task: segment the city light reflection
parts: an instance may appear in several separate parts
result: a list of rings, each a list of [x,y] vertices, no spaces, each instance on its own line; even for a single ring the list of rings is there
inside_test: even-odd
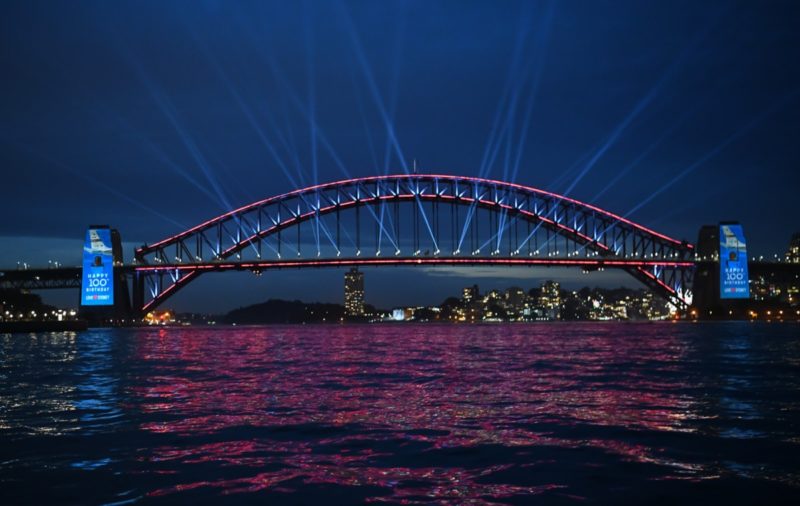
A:
[[[144,431],[208,443],[158,446],[140,458],[161,465],[213,465],[241,469],[236,478],[174,484],[152,492],[160,496],[203,486],[229,493],[274,489],[294,490],[298,483],[355,486],[371,485],[387,489],[371,499],[416,502],[472,497],[500,498],[560,489],[564,484],[548,483],[533,487],[488,482],[500,467],[449,466],[440,468],[422,465],[452,452],[467,452],[499,447],[515,453],[537,448],[588,448],[632,462],[662,466],[677,477],[689,473],[699,478],[715,472],[700,465],[664,457],[647,445],[580,435],[591,427],[608,427],[626,431],[693,433],[692,421],[698,417],[692,396],[673,393],[691,385],[676,383],[687,350],[677,338],[666,338],[655,352],[644,337],[623,339],[601,332],[555,341],[542,334],[510,330],[506,335],[495,335],[497,327],[486,326],[476,335],[465,337],[454,327],[436,326],[433,333],[408,332],[402,347],[396,347],[397,331],[380,327],[336,327],[323,330],[287,327],[229,332],[223,343],[214,332],[169,330],[141,341],[137,356],[166,373],[150,376],[132,393],[140,399],[142,412],[157,416],[141,426]],[[377,464],[384,459],[393,460],[412,449],[419,454],[412,466]],[[636,365],[646,358],[654,366],[644,370]],[[524,350],[522,361],[513,357]]]
[[[547,501],[580,502],[595,496],[616,504],[626,487],[689,494],[726,490],[733,483],[746,498],[761,497],[765,492],[800,488],[794,456],[797,439],[793,415],[800,409],[795,398],[798,345],[787,337],[793,328],[762,324],[573,323],[477,325],[402,324],[241,327],[156,327],[48,334],[0,335],[0,379],[15,377],[14,383],[0,382],[0,482],[11,499],[33,495],[45,503],[54,502],[47,489],[61,494],[80,485],[82,502],[231,500],[317,503],[492,504],[541,498]],[[597,473],[612,468],[627,470],[598,486]],[[24,477],[52,483],[51,488],[32,491]]]

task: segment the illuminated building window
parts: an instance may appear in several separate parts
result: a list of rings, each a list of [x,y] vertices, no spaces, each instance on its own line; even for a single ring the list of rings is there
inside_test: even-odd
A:
[[[359,271],[357,268],[351,268],[345,275],[344,297],[345,303],[345,311],[348,316],[364,316],[364,273]]]

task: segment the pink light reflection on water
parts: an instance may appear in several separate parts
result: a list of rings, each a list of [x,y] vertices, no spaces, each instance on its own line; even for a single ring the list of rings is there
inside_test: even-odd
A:
[[[137,381],[133,392],[147,421],[141,425],[142,430],[178,437],[181,444],[155,447],[140,458],[163,466],[208,463],[252,469],[246,476],[180,483],[152,491],[160,496],[198,487],[210,487],[226,493],[290,489],[298,483],[381,487],[387,491],[370,499],[410,502],[469,500],[480,503],[517,495],[557,490],[562,484],[550,482],[532,486],[497,482],[491,476],[512,465],[458,466],[458,457],[441,466],[430,465],[437,451],[469,451],[500,447],[516,452],[532,447],[592,448],[629,461],[675,466],[676,473],[703,474],[703,469],[660,459],[657,449],[618,440],[568,436],[569,431],[586,425],[648,431],[691,431],[694,401],[683,393],[679,372],[686,351],[680,338],[647,325],[625,327],[629,335],[617,336],[619,325],[374,326],[308,326],[223,329],[169,329],[137,339],[137,355],[155,374]],[[246,440],[234,439],[238,430],[250,435]],[[397,459],[414,464],[395,465]]]

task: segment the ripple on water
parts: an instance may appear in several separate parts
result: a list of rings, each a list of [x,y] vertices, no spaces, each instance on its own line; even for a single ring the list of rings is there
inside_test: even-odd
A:
[[[367,501],[411,504],[526,503],[532,495],[546,502],[631,502],[658,493],[666,497],[746,503],[755,498],[776,500],[798,494],[800,406],[795,398],[800,383],[797,338],[790,326],[588,324],[584,325],[393,326],[325,326],[109,330],[41,336],[0,336],[0,437],[0,483],[13,502],[76,502],[122,504],[157,501],[356,503]]]

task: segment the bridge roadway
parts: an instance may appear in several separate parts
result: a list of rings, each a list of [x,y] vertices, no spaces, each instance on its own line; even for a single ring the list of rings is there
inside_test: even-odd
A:
[[[62,289],[69,288],[80,288],[82,271],[81,267],[59,267],[57,268],[15,269],[11,270],[0,270],[0,289],[27,290]]]
[[[497,258],[485,257],[443,257],[418,256],[412,257],[341,258],[320,260],[314,259],[282,260],[251,262],[220,262],[143,265],[129,264],[115,267],[117,271],[130,277],[135,272],[202,271],[206,272],[221,271],[259,271],[292,268],[323,267],[383,266],[435,265],[443,266],[464,265],[534,266],[575,267],[591,270],[609,267],[619,268],[630,267],[643,267],[668,264],[672,265],[691,266],[691,262],[644,261],[634,260],[566,259]],[[59,267],[55,268],[14,269],[0,270],[0,289],[40,290],[51,289],[80,288],[82,267]]]
[[[261,271],[290,268],[323,267],[379,266],[429,265],[433,266],[482,265],[544,267],[574,267],[590,270],[609,268],[648,267],[664,265],[664,261],[584,259],[551,259],[471,257],[420,257],[346,258],[323,260],[310,259],[249,262],[216,262],[193,264],[189,263],[152,265],[137,265],[131,264],[115,267],[130,278],[136,272],[172,271],[176,270],[189,271],[197,270],[206,272],[221,271]],[[0,270],[0,289],[12,289],[34,291],[52,289],[80,288],[82,267],[60,267],[54,268]],[[800,263],[755,261],[748,264],[751,278],[762,276],[775,281],[792,281],[800,278]],[[684,267],[713,264],[713,262],[689,262],[670,262]]]

